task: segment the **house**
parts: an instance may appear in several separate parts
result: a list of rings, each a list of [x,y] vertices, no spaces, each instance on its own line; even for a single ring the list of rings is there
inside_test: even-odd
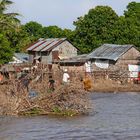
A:
[[[128,64],[137,64],[139,63],[140,53],[136,48],[134,45],[125,45],[107,44],[103,44],[102,46],[96,49],[87,56],[91,61],[92,59],[94,70],[100,70],[104,69],[111,70],[117,70],[115,69],[122,70],[128,70]]]
[[[77,53],[78,49],[71,44],[73,43],[69,42],[66,38],[54,38],[44,39],[42,38],[40,39],[30,46],[29,47],[27,50],[29,55],[29,62],[33,63],[34,60],[38,60],[45,64],[52,64],[53,61],[59,60],[72,57],[77,56]]]
[[[101,78],[107,78],[115,80],[118,80],[122,82],[127,82],[130,77],[131,77],[129,69],[129,65],[138,65],[140,61],[140,53],[134,45],[125,45],[107,44],[103,44],[102,46],[96,49],[87,56],[91,61],[92,62],[93,74],[96,79]]]
[[[27,63],[29,60],[29,55],[25,53],[14,53],[14,55],[12,59],[14,60],[10,62],[8,63],[10,64],[16,64]]]

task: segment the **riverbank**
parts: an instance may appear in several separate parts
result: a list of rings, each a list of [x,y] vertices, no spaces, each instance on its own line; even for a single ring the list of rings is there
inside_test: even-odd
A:
[[[104,93],[109,92],[113,93],[116,92],[114,93],[121,92],[140,92],[140,84],[127,83],[123,84],[125,83],[116,82],[111,80],[105,79],[107,80],[98,80],[95,82],[94,80],[93,85],[92,92],[103,92],[101,93],[106,92]]]

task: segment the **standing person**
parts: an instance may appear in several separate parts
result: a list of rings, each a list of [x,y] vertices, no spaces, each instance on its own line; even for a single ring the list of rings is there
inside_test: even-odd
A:
[[[25,87],[28,93],[29,89],[30,79],[29,80],[26,76],[25,78],[21,79],[21,82],[24,90]]]
[[[68,73],[67,74],[67,69],[65,69],[63,75],[63,83],[66,84],[69,82],[70,82],[70,77]]]
[[[88,75],[86,74],[91,75],[92,70],[91,67],[91,61],[87,61],[86,63],[85,61],[85,74]]]
[[[55,80],[53,79],[51,75],[49,77],[49,88],[52,92],[53,91],[55,90],[54,83],[55,85]]]

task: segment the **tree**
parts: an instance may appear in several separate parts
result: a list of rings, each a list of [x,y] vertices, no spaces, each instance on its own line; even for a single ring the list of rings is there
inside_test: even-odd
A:
[[[10,60],[12,59],[12,53],[13,55],[12,49],[9,49],[10,42],[9,44],[9,42],[3,34],[0,34],[0,64],[2,64],[6,63]]]
[[[73,31],[69,29],[64,29],[63,32],[63,37],[65,37],[72,42],[74,42],[74,39],[75,31]]]
[[[1,0],[0,3],[0,28],[1,30],[10,29],[8,28],[12,29],[10,28],[14,29],[18,27],[20,22],[16,17],[17,16],[20,14],[16,13],[6,13],[7,7],[12,4],[13,4],[13,2],[9,0]]]
[[[116,25],[115,31],[117,32],[116,37],[114,38],[116,38],[115,42],[119,44],[133,44],[138,47],[139,47],[140,50],[140,3],[132,2],[128,4],[127,8],[124,12],[124,16],[120,17]]]
[[[43,29],[42,25],[36,22],[32,21],[30,21],[30,22],[25,24],[23,27],[23,28],[29,35],[30,36],[36,38],[34,39],[39,39],[42,35],[42,29]]]
[[[88,14],[83,17],[78,18],[78,20],[73,24],[76,26],[75,33],[75,43],[85,54],[85,52],[89,52],[100,45],[100,44],[105,43],[111,43],[113,42],[112,33],[114,32],[111,32],[114,27],[115,23],[118,19],[118,15],[112,10],[113,9],[107,6],[98,6],[93,9],[89,10]]]
[[[49,27],[44,27],[43,30],[43,37],[46,38],[59,38],[63,36],[63,30],[57,26],[47,26]]]
[[[20,24],[19,20],[15,17],[20,14],[14,13],[6,13],[6,11],[9,4],[10,6],[13,2],[9,0],[0,0],[0,63],[5,63],[9,61],[12,57],[14,50],[14,49],[11,44],[13,43],[13,40],[10,40],[9,36],[10,37],[12,33],[16,31],[16,29],[18,29]]]
[[[127,8],[128,9],[124,11],[124,14],[126,18],[135,18],[133,19],[137,18],[139,22],[140,20],[140,3],[134,2],[132,2],[128,4]]]
[[[34,36],[30,36],[28,32],[25,31],[27,30],[25,30],[23,25],[21,26],[20,27],[18,31],[14,31],[14,30],[10,33],[8,35],[8,39],[10,42],[10,46],[13,50],[14,49],[15,52],[25,52],[26,49],[29,44],[35,41],[35,37]]]
[[[13,2],[9,0],[1,0],[0,3],[0,14],[3,14],[6,9],[7,11],[7,6],[13,4]]]

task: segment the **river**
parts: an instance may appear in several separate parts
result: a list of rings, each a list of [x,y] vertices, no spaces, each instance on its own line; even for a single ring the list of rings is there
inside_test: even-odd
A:
[[[90,98],[96,111],[91,111],[89,115],[85,116],[73,117],[54,117],[50,116],[30,117],[0,117],[0,140],[140,140],[140,94],[136,93],[120,93],[116,94],[106,93],[93,93]]]

